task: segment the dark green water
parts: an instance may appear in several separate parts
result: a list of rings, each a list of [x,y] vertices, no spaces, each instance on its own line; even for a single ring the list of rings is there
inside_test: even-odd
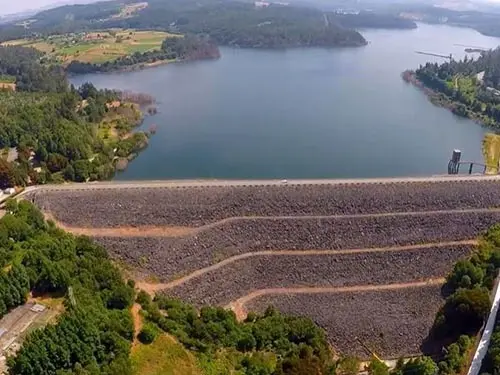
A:
[[[463,48],[453,44],[494,47],[500,44],[500,39],[483,36],[473,30],[440,26],[419,25],[419,29],[406,31],[377,30],[363,32],[370,45],[354,49],[299,49],[284,51],[269,51],[221,49],[223,57],[219,60],[170,65],[136,72],[79,76],[72,81],[77,84],[90,80],[99,87],[125,89],[152,94],[158,101],[159,114],[146,120],[144,128],[157,123],[158,129],[149,146],[117,179],[220,178],[325,178],[428,175],[445,173],[452,149],[461,148],[464,160],[481,160],[481,141],[485,130],[471,121],[459,118],[444,109],[433,106],[421,92],[401,80],[400,73],[407,68],[414,68],[428,61],[443,61],[437,58],[415,54],[415,50],[464,56]]]

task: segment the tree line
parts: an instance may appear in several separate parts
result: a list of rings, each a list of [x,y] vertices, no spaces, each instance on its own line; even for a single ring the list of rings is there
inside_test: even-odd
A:
[[[433,101],[448,107],[457,115],[478,119],[488,126],[497,127],[500,122],[500,79],[500,48],[484,52],[476,59],[466,57],[462,60],[454,60],[440,64],[434,63],[428,63],[418,68],[414,73],[417,79],[437,94],[433,96]]]
[[[283,315],[270,306],[263,315],[250,313],[244,322],[238,322],[234,313],[221,307],[204,306],[198,311],[194,307],[179,300],[158,296],[153,302],[149,295],[141,291],[136,299],[141,305],[148,322],[139,336],[146,344],[154,341],[158,328],[173,335],[189,349],[197,353],[203,366],[209,367],[215,361],[216,353],[221,350],[226,351],[231,358],[229,362],[234,363],[247,375],[318,374],[335,374],[334,363],[324,331],[308,318],[288,316]],[[227,374],[232,370],[227,368]]]
[[[69,73],[78,74],[84,74],[96,72],[107,72],[141,65],[153,64],[159,61],[181,61],[220,58],[220,52],[216,44],[207,37],[190,35],[185,36],[171,37],[165,39],[162,44],[161,49],[156,51],[148,51],[143,53],[137,52],[131,55],[120,57],[118,59],[100,64],[87,63],[78,61],[73,61],[65,68]]]

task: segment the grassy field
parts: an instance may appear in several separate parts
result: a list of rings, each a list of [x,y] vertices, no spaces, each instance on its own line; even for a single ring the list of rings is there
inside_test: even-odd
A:
[[[16,77],[7,75],[0,75],[0,90],[5,90],[5,89],[9,90],[16,91],[16,86],[15,81],[16,83]]]
[[[134,374],[141,375],[201,375],[202,373],[198,367],[194,355],[185,349],[182,345],[166,334],[162,334],[150,345],[139,344],[133,348],[131,356],[132,365]]]
[[[491,133],[487,133],[483,139],[482,150],[485,163],[488,167],[486,171],[487,174],[498,174],[498,167],[500,160],[500,135],[495,134]]]
[[[95,32],[61,35],[53,36],[42,39],[23,39],[4,42],[2,45],[15,45],[28,47],[32,47],[44,53],[49,61],[66,65],[74,61],[78,61],[99,64],[139,52],[143,53],[148,51],[159,50],[164,39],[168,37],[178,37],[178,35],[157,31],[143,31],[114,29],[99,32]]]
[[[128,137],[133,129],[141,122],[142,114],[137,105],[132,103],[122,102],[118,107],[110,107],[97,129],[99,137],[104,140],[104,142],[112,144],[121,139]]]

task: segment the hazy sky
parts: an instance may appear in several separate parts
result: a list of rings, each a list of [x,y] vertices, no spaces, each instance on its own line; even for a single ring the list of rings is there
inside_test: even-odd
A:
[[[10,14],[22,11],[36,9],[49,5],[56,4],[60,2],[65,2],[58,0],[0,0],[0,14]],[[77,1],[82,3],[95,1],[97,0],[83,0],[81,1]]]
[[[49,5],[66,2],[59,0],[0,0],[0,14],[10,14],[22,11],[36,9]],[[488,2],[500,4],[500,0],[473,0],[471,1],[484,2]],[[99,0],[78,0],[74,2],[84,3],[88,3],[93,2]]]
[[[0,13],[5,14],[14,13],[25,10],[31,9],[35,9],[54,3],[54,0],[19,0],[15,1],[11,0],[0,0]]]

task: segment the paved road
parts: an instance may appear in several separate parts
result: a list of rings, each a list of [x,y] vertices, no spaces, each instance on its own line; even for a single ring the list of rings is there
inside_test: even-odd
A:
[[[366,184],[414,183],[419,182],[480,181],[500,181],[500,175],[489,176],[479,175],[460,175],[456,176],[444,175],[439,176],[417,177],[389,178],[361,179],[308,179],[286,180],[212,180],[208,179],[190,180],[161,180],[139,181],[114,181],[82,183],[71,183],[56,185],[45,185],[29,187],[24,192],[40,190],[82,190],[105,189],[138,188],[161,187],[170,187],[175,188],[184,187],[243,186],[311,185],[319,185]]]

